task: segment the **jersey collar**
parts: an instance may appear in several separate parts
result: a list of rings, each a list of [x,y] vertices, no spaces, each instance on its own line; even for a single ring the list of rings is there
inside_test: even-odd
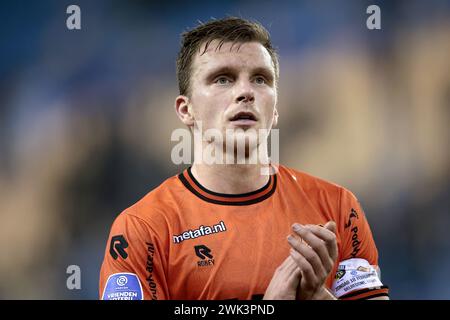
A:
[[[214,192],[205,188],[195,179],[191,171],[191,167],[189,167],[178,176],[181,181],[188,190],[201,199],[208,202],[221,205],[241,206],[254,204],[262,201],[270,197],[275,192],[277,181],[277,175],[275,174],[269,176],[269,180],[266,185],[256,191],[240,194],[227,194]]]

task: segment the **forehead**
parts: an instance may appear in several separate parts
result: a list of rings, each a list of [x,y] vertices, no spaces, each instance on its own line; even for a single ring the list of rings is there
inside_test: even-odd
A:
[[[205,51],[206,44],[202,44],[199,51],[195,55],[192,66],[193,75],[206,72],[210,70],[222,67],[230,67],[245,70],[249,70],[259,68],[267,68],[270,72],[275,73],[272,59],[266,48],[258,42],[245,42],[241,43],[225,42],[219,47],[220,41],[218,40],[213,40],[208,46],[207,50]]]

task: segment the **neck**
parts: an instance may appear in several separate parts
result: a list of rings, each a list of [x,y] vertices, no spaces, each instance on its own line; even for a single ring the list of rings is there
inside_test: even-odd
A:
[[[201,163],[194,163],[191,170],[193,175],[204,187],[213,192],[229,194],[239,194],[251,192],[259,189],[265,186],[269,180],[269,176],[261,173],[261,170],[268,165],[256,164],[234,164],[230,165],[222,164],[209,165]]]
[[[262,142],[255,148],[250,148],[243,159],[237,156],[238,151],[235,149],[229,151],[221,144],[216,144],[202,140],[202,143],[194,143],[194,162],[191,171],[193,175],[202,186],[211,191],[219,193],[230,194],[239,194],[253,192],[265,186],[269,180],[268,170],[263,170],[270,167],[269,162],[267,145],[267,141]],[[205,161],[208,157],[219,161]],[[211,149],[215,150],[214,154],[218,157],[211,156]],[[244,164],[240,164],[241,160],[244,160]],[[220,156],[220,150],[222,150],[222,154]]]

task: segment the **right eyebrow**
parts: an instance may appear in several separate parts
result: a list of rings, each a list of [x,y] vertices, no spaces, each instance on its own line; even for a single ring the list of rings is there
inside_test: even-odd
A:
[[[223,67],[219,67],[208,72],[206,79],[208,82],[214,80],[214,78],[215,78],[220,75],[231,75],[236,74],[237,69],[227,66],[221,66]]]

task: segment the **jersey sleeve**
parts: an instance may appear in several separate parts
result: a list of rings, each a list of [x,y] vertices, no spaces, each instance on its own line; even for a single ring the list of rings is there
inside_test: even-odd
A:
[[[167,259],[157,235],[149,224],[144,220],[125,211],[118,216],[112,225],[106,248],[103,262],[100,270],[99,293],[100,300],[158,300],[169,299],[166,270],[167,270]]]
[[[388,288],[381,283],[379,267],[378,266],[378,251],[374,241],[370,227],[364,212],[357,198],[348,190],[342,188],[340,202],[341,221],[338,227],[338,231],[341,236],[341,242],[338,266],[332,288],[334,295],[340,299],[364,299],[388,295]]]

